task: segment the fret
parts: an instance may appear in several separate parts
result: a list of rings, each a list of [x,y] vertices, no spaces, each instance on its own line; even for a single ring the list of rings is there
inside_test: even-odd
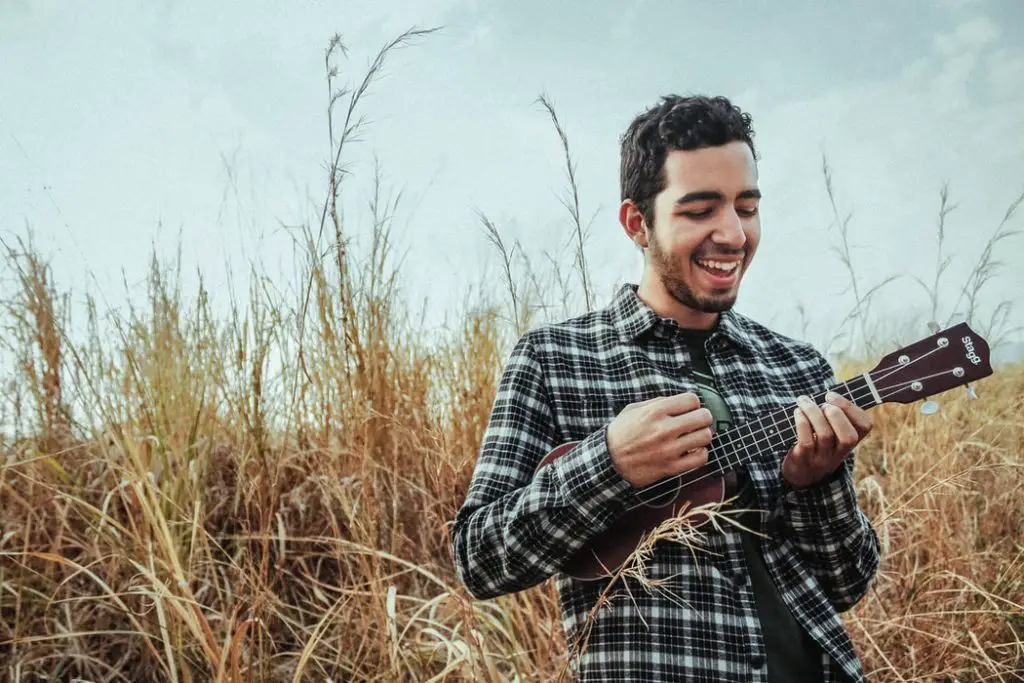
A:
[[[715,436],[709,449],[709,466],[721,473],[740,467],[748,461],[758,458],[772,457],[784,450],[788,450],[797,441],[797,433],[793,416],[796,404],[765,413]],[[870,377],[865,373],[837,385],[832,390],[865,409],[878,405]],[[825,392],[810,397],[819,405],[825,402]]]
[[[862,409],[868,409],[881,404],[881,397],[880,397],[868,372],[848,380],[845,384],[847,390],[843,395]]]
[[[767,428],[768,432],[768,440],[773,450],[780,450],[788,447],[795,436],[790,417],[788,411],[782,410],[769,414],[770,424]]]
[[[735,441],[737,428],[732,428],[724,432],[715,435],[709,448],[709,466],[719,473],[724,473],[734,469],[742,463],[742,456],[733,452],[737,448]]]
[[[709,448],[709,455],[708,466],[720,473],[724,473],[736,467],[738,463],[734,463],[729,450],[729,445],[723,437],[729,433],[725,432],[714,437]]]
[[[741,439],[743,452],[747,460],[751,460],[758,456],[760,452],[760,447],[758,433],[754,429],[754,422],[749,422],[741,426],[741,431],[745,426],[747,433],[743,434]]]
[[[768,434],[766,427],[763,423],[764,414],[747,423],[749,440],[754,443],[753,449],[755,457],[763,454],[768,444]]]
[[[879,404],[874,400],[869,383],[865,375],[860,375],[835,386],[830,390],[849,400],[859,407],[865,409],[873,407]],[[819,404],[824,402],[824,395],[822,395]]]

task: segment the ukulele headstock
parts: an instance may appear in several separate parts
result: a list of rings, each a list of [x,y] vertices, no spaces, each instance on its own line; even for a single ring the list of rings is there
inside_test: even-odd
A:
[[[971,329],[967,323],[959,323],[884,356],[869,374],[883,402],[911,403],[991,375],[993,371],[990,362],[990,349],[986,340]]]

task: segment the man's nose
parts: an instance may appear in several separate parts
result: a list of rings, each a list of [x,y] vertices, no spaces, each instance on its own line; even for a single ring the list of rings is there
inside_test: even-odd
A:
[[[734,209],[721,212],[721,223],[717,226],[712,238],[716,243],[734,248],[740,248],[744,246],[746,241],[746,237],[741,218]]]

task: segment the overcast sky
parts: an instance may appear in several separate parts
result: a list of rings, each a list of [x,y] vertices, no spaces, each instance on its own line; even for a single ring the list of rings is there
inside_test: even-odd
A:
[[[323,58],[329,37],[339,32],[351,53],[339,63],[339,83],[357,81],[380,46],[410,26],[445,28],[394,54],[364,105],[372,124],[347,158],[356,179],[344,194],[350,229],[359,232],[375,156],[391,189],[406,193],[394,227],[405,259],[404,282],[414,300],[429,294],[436,320],[496,263],[475,215],[478,209],[492,218],[509,241],[519,238],[534,256],[565,241],[570,225],[558,198],[564,187],[564,163],[553,127],[536,100],[543,92],[553,101],[568,134],[578,167],[583,213],[594,218],[588,251],[602,304],[620,281],[638,281],[641,261],[618,225],[618,137],[634,116],[667,93],[725,94],[753,115],[760,154],[763,227],[762,245],[741,290],[739,310],[788,333],[800,333],[795,306],[804,304],[815,322],[808,334],[816,343],[851,304],[832,245],[837,244],[820,168],[822,150],[829,156],[841,209],[853,211],[854,259],[866,287],[893,273],[932,277],[940,186],[948,180],[957,209],[950,215],[947,239],[952,254],[947,305],[1012,200],[1024,190],[1024,6],[1019,0],[869,1],[835,3],[783,1],[479,2],[464,0],[173,2],[58,2],[2,0],[0,8],[0,234],[7,240],[32,227],[61,284],[80,292],[92,276],[110,305],[121,303],[121,270],[132,284],[141,281],[152,244],[168,250],[181,238],[186,273],[200,268],[215,290],[226,284],[228,260],[242,283],[249,260],[262,259],[264,269],[287,282],[292,250],[283,226],[316,220],[328,158]],[[989,305],[1008,297],[1024,308],[1024,239],[1016,239],[1000,252],[1009,267],[989,292]],[[889,307],[925,307],[921,289],[906,278],[885,294]],[[1024,228],[1024,209],[1014,223]]]

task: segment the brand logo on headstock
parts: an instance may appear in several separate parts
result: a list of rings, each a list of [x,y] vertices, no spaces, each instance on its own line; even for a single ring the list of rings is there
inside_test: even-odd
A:
[[[966,357],[975,365],[979,365],[982,361],[976,352],[974,347],[973,340],[968,336],[961,337],[966,350]]]

